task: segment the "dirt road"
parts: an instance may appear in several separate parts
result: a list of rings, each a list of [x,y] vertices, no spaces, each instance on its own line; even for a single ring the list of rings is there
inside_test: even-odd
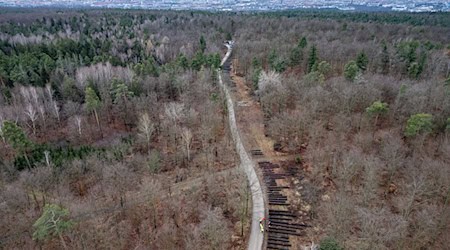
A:
[[[248,250],[260,250],[262,247],[264,239],[264,234],[260,232],[259,225],[259,220],[264,217],[265,207],[262,189],[257,175],[255,169],[255,165],[249,156],[242,142],[236,121],[236,117],[234,109],[234,103],[229,92],[228,88],[224,83],[222,79],[221,72],[219,72],[219,83],[223,89],[227,100],[227,104],[229,120],[229,123],[233,139],[235,143],[236,149],[240,157],[241,164],[240,165],[245,171],[249,183],[253,201],[251,230],[249,239]],[[227,45],[228,50],[220,65],[223,65],[229,58],[232,52],[232,45]]]

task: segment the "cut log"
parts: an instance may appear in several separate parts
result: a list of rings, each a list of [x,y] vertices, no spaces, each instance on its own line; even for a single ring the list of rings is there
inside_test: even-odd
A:
[[[305,234],[295,232],[291,232],[283,230],[276,229],[278,230],[271,229],[272,232],[279,233],[283,233],[289,235],[301,236]]]
[[[268,241],[276,241],[280,242],[289,243],[289,239],[274,238],[269,236],[268,239]]]

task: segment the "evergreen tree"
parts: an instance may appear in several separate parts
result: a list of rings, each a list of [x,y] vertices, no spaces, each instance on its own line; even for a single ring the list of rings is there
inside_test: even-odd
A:
[[[99,129],[102,137],[103,137],[102,129],[100,123],[97,110],[100,108],[101,104],[101,102],[97,94],[92,87],[87,87],[85,91],[85,101],[87,110],[93,112]]]
[[[415,62],[417,58],[416,51],[418,45],[417,45],[414,43],[410,43],[408,47],[407,58],[406,57],[407,63],[407,68],[414,62]]]
[[[253,66],[252,78],[253,88],[255,91],[258,90],[258,84],[262,69],[262,66],[260,61],[255,57],[252,60],[252,68]]]
[[[291,50],[290,57],[290,61],[289,62],[290,66],[295,66],[300,65],[303,59],[303,50],[299,47],[297,46]]]
[[[297,44],[297,46],[292,49],[290,54],[289,61],[289,65],[294,66],[299,65],[303,60],[303,49],[307,46],[307,42],[305,37],[302,37]]]
[[[252,65],[254,68],[261,67],[262,64],[261,63],[255,56],[252,60]]]
[[[191,64],[191,68],[197,71],[199,71],[204,64],[205,64],[206,60],[205,56],[204,55],[201,51],[198,51],[195,56],[192,60]]]
[[[262,68],[260,67],[256,67],[258,68],[254,68],[252,75],[252,79],[253,87],[254,90],[258,90],[258,85],[261,73],[262,72]]]
[[[432,131],[433,127],[433,116],[430,114],[423,113],[419,113],[419,114],[412,115],[408,120],[406,125],[405,134],[407,137],[411,137],[415,136],[420,133],[428,133]]]
[[[390,59],[388,50],[386,42],[383,41],[382,46],[381,58],[380,60],[381,66],[381,70],[382,74],[387,74],[389,73],[390,65]]]
[[[345,78],[351,81],[354,81],[359,72],[359,70],[358,66],[356,62],[352,60],[353,61],[351,61],[345,65],[344,70],[344,74]]]
[[[149,75],[151,76],[158,77],[159,75],[159,70],[156,62],[154,58],[152,57],[150,57],[142,63],[139,63],[134,66],[133,69],[136,73],[137,75],[141,76],[145,76]]]
[[[328,74],[329,73],[331,69],[331,65],[327,62],[325,61],[321,61],[321,62],[317,64],[317,71],[324,76]]]
[[[272,49],[268,57],[268,62],[271,69],[273,69],[276,61],[278,57],[274,48],[273,51]]]
[[[340,246],[338,242],[333,238],[328,237],[326,238],[321,240],[320,245],[320,246],[319,250],[344,250],[344,248]]]
[[[177,62],[178,66],[184,69],[187,69],[189,67],[189,63],[188,60],[184,54],[180,54],[177,59]]]
[[[375,129],[377,126],[379,117],[385,114],[389,111],[388,104],[380,101],[375,101],[372,105],[366,108],[366,113],[370,116],[375,118],[374,121],[374,128],[372,136],[373,138],[375,134]]]
[[[68,248],[63,236],[63,233],[71,228],[74,224],[72,220],[68,219],[69,214],[68,210],[62,207],[55,204],[46,204],[42,216],[32,225],[35,229],[33,236],[33,240],[44,240],[52,236],[58,236],[64,249],[68,249]]]
[[[2,131],[2,135],[7,143],[11,145],[14,149],[24,156],[26,161],[29,168],[31,168],[31,166],[27,153],[31,148],[33,144],[32,143],[27,137],[22,129],[13,122],[9,121],[5,121],[3,122]]]
[[[447,118],[446,122],[446,126],[445,130],[448,132],[450,132],[450,117],[448,118]]]
[[[285,71],[286,69],[286,63],[283,59],[279,59],[279,57],[275,62],[273,66],[273,68],[276,72],[280,73]]]
[[[420,68],[418,63],[417,62],[413,62],[409,65],[408,69],[408,73],[411,78],[416,78],[414,79],[418,78],[418,77],[420,73]]]
[[[316,63],[313,67],[312,71],[305,76],[305,80],[310,84],[320,83],[321,85],[325,80],[325,78],[327,74],[331,69],[331,65],[328,62],[324,61],[319,62],[321,63]]]
[[[425,66],[426,56],[426,52],[424,51],[422,51],[419,57],[418,62],[412,62],[408,69],[408,72],[411,78],[413,78],[417,79],[423,71]]]
[[[357,57],[356,62],[358,67],[361,71],[365,71],[367,69],[368,61],[367,55],[363,52],[363,51],[359,53]]]
[[[224,38],[228,41],[232,40],[232,36],[230,32],[227,32],[226,34],[226,38]]]
[[[308,73],[313,71],[314,67],[314,66],[317,62],[318,61],[317,50],[315,46],[316,45],[313,45],[310,50],[308,60],[307,71]]]
[[[299,42],[298,45],[299,48],[303,49],[307,46],[307,42],[306,37],[302,37]]]
[[[112,85],[111,94],[113,98],[114,103],[119,103],[117,102],[122,101],[125,103],[132,95],[133,97],[133,92],[129,91],[129,89],[127,85],[122,81],[116,78],[112,80]]]
[[[212,64],[213,68],[218,69],[220,67],[221,59],[220,55],[219,53],[215,53],[213,56]]]
[[[204,37],[202,35],[200,38],[199,44],[200,42],[200,50],[203,54],[205,52],[206,48],[206,42]]]

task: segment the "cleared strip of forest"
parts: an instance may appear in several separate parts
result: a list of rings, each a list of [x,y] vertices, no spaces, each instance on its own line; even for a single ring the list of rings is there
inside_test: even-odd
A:
[[[226,85],[223,82],[221,72],[218,72],[219,79],[219,83],[224,91],[227,102],[228,115],[229,119],[229,124],[232,136],[235,143],[236,149],[239,155],[241,163],[240,165],[244,170],[247,176],[251,191],[253,204],[252,205],[252,218],[251,231],[249,240],[248,249],[261,249],[264,241],[264,234],[260,233],[259,228],[259,220],[264,217],[265,206],[263,196],[263,194],[259,180],[256,173],[254,164],[244,147],[238,130],[234,108],[234,104],[228,89]],[[232,52],[232,46],[227,44],[228,50],[221,63],[223,67],[228,61]]]

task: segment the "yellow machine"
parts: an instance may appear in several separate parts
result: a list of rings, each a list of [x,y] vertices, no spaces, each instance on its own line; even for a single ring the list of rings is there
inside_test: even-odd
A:
[[[264,233],[264,226],[265,218],[263,218],[259,221],[260,229],[261,233]]]

